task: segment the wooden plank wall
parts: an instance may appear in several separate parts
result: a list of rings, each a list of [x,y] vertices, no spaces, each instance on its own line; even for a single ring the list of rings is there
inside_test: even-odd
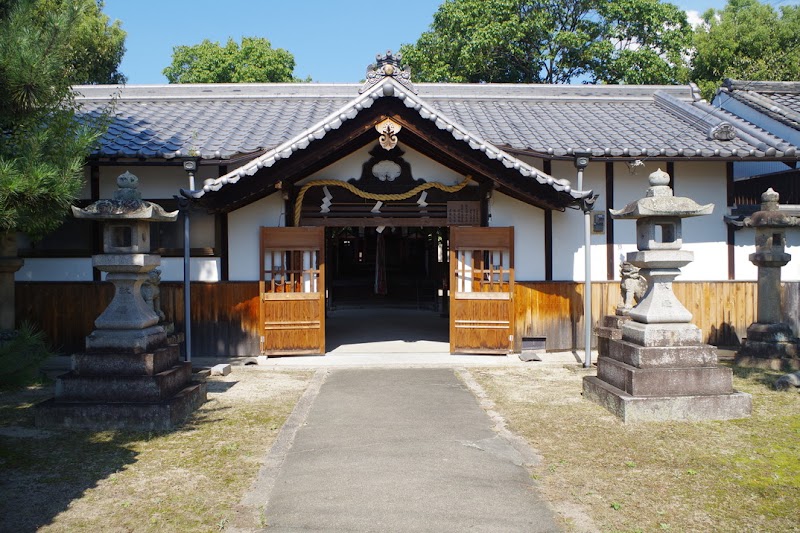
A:
[[[191,292],[192,301],[193,355],[199,357],[234,355],[259,355],[258,314],[258,282],[220,282],[216,283],[192,283]],[[65,353],[73,353],[83,350],[85,337],[92,331],[94,320],[109,303],[113,295],[113,287],[110,283],[76,282],[16,282],[16,301],[17,323],[26,320],[42,327],[57,349]],[[160,287],[162,308],[169,319],[174,320],[177,331],[183,331],[183,284],[178,282],[163,282]]]
[[[259,348],[258,317],[258,282],[253,282],[192,283],[193,352],[197,356],[256,355]],[[41,326],[55,345],[68,354],[83,349],[85,336],[91,332],[94,320],[111,299],[114,287],[107,283],[79,282],[16,282],[16,309],[18,322],[27,320]],[[516,282],[514,294],[515,314],[515,349],[520,350],[522,337],[545,336],[548,350],[583,349],[583,284],[571,282]],[[722,281],[718,282],[680,282],[674,284],[676,295],[693,314],[693,322],[702,329],[708,342],[720,346],[737,346],[756,314],[756,283]],[[594,282],[593,287],[593,319],[613,313],[619,298],[618,282]],[[181,283],[165,282],[161,284],[162,308],[175,322],[178,329],[183,330],[183,296]],[[783,283],[783,306],[786,319],[797,331],[800,318],[800,282]]]
[[[517,282],[515,286],[515,349],[520,349],[522,337],[546,337],[546,346],[548,350],[584,349],[583,284],[570,282]],[[677,282],[673,284],[675,295],[693,315],[692,322],[702,330],[708,343],[726,347],[738,346],[745,335],[747,327],[756,319],[756,309],[757,285],[753,282],[716,281],[712,282]],[[592,282],[592,311],[594,326],[606,315],[613,314],[620,298],[619,282]],[[797,314],[797,297],[798,283],[783,283],[785,316],[789,319]]]

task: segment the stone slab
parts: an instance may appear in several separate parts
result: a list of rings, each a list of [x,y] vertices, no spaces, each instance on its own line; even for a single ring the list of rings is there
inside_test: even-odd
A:
[[[692,346],[645,347],[623,340],[608,340],[608,357],[613,359],[638,368],[654,368],[715,366],[718,361],[717,352],[714,346],[703,344]]]
[[[101,429],[106,430],[119,429],[143,431],[166,430],[174,429],[186,421],[193,411],[206,401],[206,383],[191,383],[163,402],[148,403],[67,402],[61,402],[51,399],[37,405],[35,411],[35,419],[37,427],[55,427]]]
[[[181,363],[167,370],[151,376],[82,376],[73,371],[59,377],[56,382],[55,394],[57,401],[74,402],[157,402],[167,399],[187,384],[191,379],[191,363]]]
[[[749,417],[752,411],[752,399],[749,394],[735,391],[729,394],[665,397],[635,397],[602,381],[596,377],[585,377],[583,383],[583,394],[584,398],[602,406],[618,417],[625,423],[655,422],[662,421],[694,421],[739,419]]]
[[[79,375],[107,376],[112,375],[117,376],[154,375],[164,371],[180,363],[180,350],[178,345],[169,345],[153,352],[134,354],[129,353],[99,354],[76,354],[72,356],[72,369]]]
[[[742,354],[741,349],[735,358],[734,365],[747,368],[757,368],[761,369],[787,372],[800,370],[800,359],[792,357],[769,357],[755,356]]]
[[[534,350],[523,350],[519,355],[519,360],[527,362],[538,362],[542,361],[541,352]]]
[[[643,369],[634,367],[610,358],[605,358],[598,361],[597,377],[608,384],[633,396],[650,397],[726,394],[733,392],[732,379],[732,372],[729,368],[712,366],[708,367],[650,368]]]
[[[214,376],[225,376],[231,373],[232,369],[230,364],[218,364],[213,366],[210,370],[210,374]]]
[[[119,330],[115,329],[99,329],[94,331],[86,337],[86,353],[142,353],[151,352],[166,344],[166,334],[161,326],[151,326],[144,329]]]
[[[703,344],[702,332],[698,327],[688,323],[673,324],[669,323],[644,324],[632,320],[625,323],[622,328],[624,340],[646,347],[662,347],[687,346]]]
[[[747,329],[746,339],[761,342],[795,342],[797,341],[791,328],[787,323],[763,323],[753,322]]]

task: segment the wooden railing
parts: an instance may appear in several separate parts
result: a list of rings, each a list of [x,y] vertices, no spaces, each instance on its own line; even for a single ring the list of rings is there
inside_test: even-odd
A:
[[[253,282],[192,283],[193,352],[197,356],[257,355],[259,347],[258,318],[258,282]],[[93,321],[107,305],[113,294],[113,287],[108,283],[78,282],[16,282],[16,310],[18,323],[27,320],[41,327],[55,346],[66,354],[83,350],[85,336],[93,330]],[[515,317],[515,349],[520,350],[522,337],[545,337],[547,350],[583,349],[583,284],[572,282],[516,282],[514,293]],[[680,282],[673,284],[676,295],[693,315],[693,322],[702,329],[707,342],[719,346],[737,346],[745,334],[747,326],[756,319],[756,284],[752,282],[722,282]],[[619,298],[619,284],[615,282],[595,282],[592,286],[593,319],[597,322],[604,314],[613,314]],[[162,308],[179,330],[183,330],[183,288],[181,283],[165,282],[161,284]],[[783,283],[783,304],[785,320],[797,328],[800,303],[800,282]]]

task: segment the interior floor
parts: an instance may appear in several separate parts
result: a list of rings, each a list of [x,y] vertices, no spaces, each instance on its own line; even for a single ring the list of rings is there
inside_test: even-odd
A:
[[[327,237],[328,277],[328,309],[379,307],[442,310],[441,294],[447,274],[446,255],[441,244],[446,241],[446,228],[387,228],[357,227],[353,228],[329,228]]]
[[[380,308],[342,308],[329,312],[326,319],[326,349],[328,353],[449,353],[449,319],[436,311],[382,307]]]

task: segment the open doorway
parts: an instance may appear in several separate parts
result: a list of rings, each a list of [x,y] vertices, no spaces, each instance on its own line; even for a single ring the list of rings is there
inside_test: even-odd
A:
[[[384,352],[419,351],[442,352],[448,350],[449,324],[447,314],[448,250],[448,227],[407,227],[381,228],[357,226],[328,228],[326,232],[327,280],[328,293],[326,298],[328,351],[380,351]]]

